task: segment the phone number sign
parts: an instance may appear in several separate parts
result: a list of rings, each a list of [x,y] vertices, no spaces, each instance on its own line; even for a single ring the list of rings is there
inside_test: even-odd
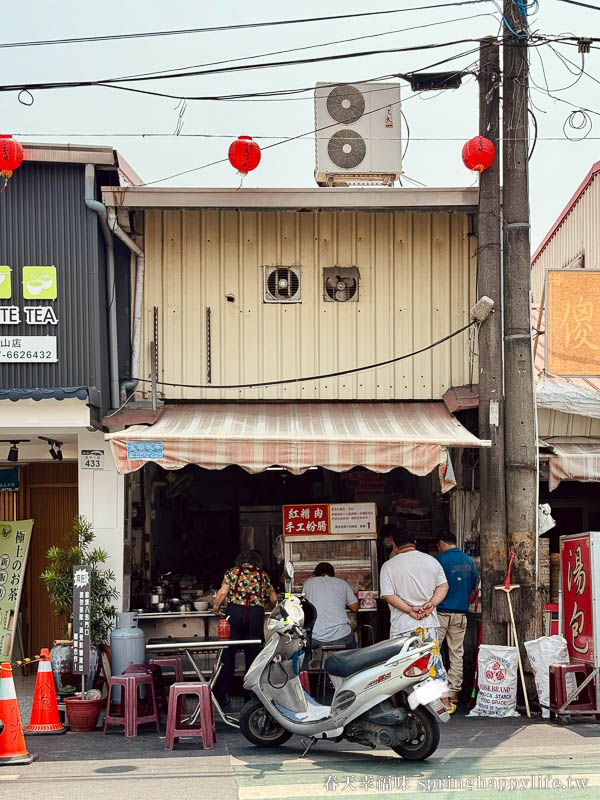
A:
[[[287,505],[283,506],[283,531],[286,536],[299,535],[326,535],[330,533],[330,525],[329,504],[303,504],[301,505]]]
[[[0,363],[29,362],[57,362],[57,336],[0,336]]]

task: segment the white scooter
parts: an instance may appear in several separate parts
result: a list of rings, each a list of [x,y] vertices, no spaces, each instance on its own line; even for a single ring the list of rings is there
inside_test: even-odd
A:
[[[241,731],[247,740],[259,747],[279,747],[295,733],[308,739],[304,756],[319,739],[346,740],[372,747],[388,746],[405,759],[418,761],[428,758],[438,747],[440,736],[439,721],[447,722],[450,718],[441,699],[446,683],[430,678],[429,663],[434,644],[424,642],[417,636],[400,637],[361,649],[337,652],[328,657],[325,668],[334,686],[332,706],[321,705],[303,689],[299,676],[307,646],[307,634],[316,620],[316,608],[305,599],[288,595],[272,612],[268,625],[272,635],[245,675],[244,688],[256,695],[243,706],[240,715]]]

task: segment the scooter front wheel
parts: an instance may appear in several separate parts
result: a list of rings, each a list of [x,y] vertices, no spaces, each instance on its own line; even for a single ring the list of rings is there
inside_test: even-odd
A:
[[[291,738],[292,733],[283,728],[267,711],[257,698],[252,698],[244,704],[241,710],[239,720],[241,732],[248,741],[259,747],[276,747],[281,745]]]
[[[420,706],[408,712],[408,722],[414,727],[413,736],[410,740],[391,748],[405,760],[421,761],[426,759],[433,754],[439,745],[440,737],[439,724],[429,711]]]

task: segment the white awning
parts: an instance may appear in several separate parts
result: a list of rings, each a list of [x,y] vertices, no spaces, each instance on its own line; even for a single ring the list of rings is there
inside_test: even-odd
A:
[[[549,460],[549,488],[551,492],[564,480],[587,482],[600,482],[600,440],[589,437],[554,437],[543,440],[552,450]]]
[[[427,475],[438,466],[443,492],[456,485],[447,449],[452,446],[471,447],[489,446],[490,442],[480,440],[466,429],[447,410],[443,402],[405,403],[339,403],[234,403],[167,405],[160,419],[149,427],[137,425],[108,435],[118,469],[122,474],[135,471],[151,460],[168,469],[179,469],[191,463],[209,469],[221,469],[234,464],[253,474],[278,465],[294,474],[300,474],[317,465],[340,473],[361,465],[376,472],[387,472],[400,466],[417,475]]]

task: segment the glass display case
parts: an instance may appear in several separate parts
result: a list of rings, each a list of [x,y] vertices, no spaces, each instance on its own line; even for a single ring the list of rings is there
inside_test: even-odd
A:
[[[347,581],[357,595],[361,592],[372,592],[378,597],[379,588],[377,562],[376,535],[365,534],[355,535],[329,535],[321,536],[312,535],[304,536],[286,536],[284,541],[286,561],[290,560],[294,566],[293,593],[301,593],[304,582],[313,575],[314,569],[319,562],[329,562],[334,567],[336,576]]]

